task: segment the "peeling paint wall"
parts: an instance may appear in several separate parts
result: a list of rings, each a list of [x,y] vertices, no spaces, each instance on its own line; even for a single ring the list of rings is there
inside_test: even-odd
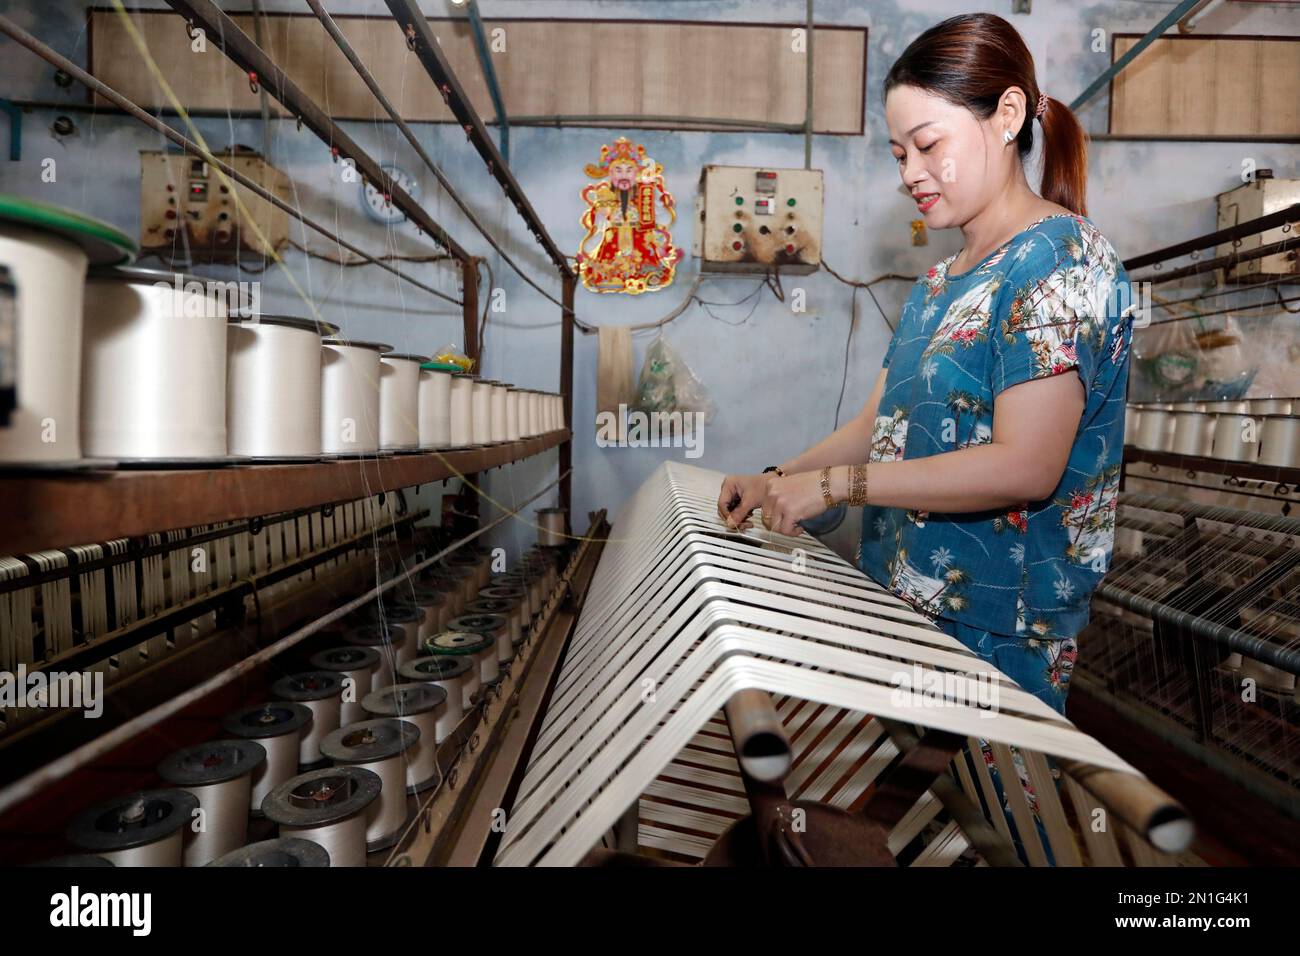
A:
[[[744,304],[690,308],[665,331],[710,390],[719,410],[696,464],[721,470],[753,470],[797,453],[832,429],[844,364],[851,291],[824,273],[785,279],[785,290],[806,289],[809,311],[799,315],[767,293],[747,299],[760,280],[743,277],[709,280],[701,293],[709,302]],[[826,173],[825,260],[841,273],[864,280],[885,272],[918,273],[961,246],[957,233],[932,234],[927,248],[910,246],[908,222],[914,215],[887,147],[879,90],[888,66],[915,34],[946,16],[980,8],[962,2],[817,0],[818,23],[865,25],[869,30],[866,136],[815,138],[812,163]],[[1091,144],[1090,215],[1124,256],[1214,228],[1213,196],[1235,184],[1245,156],[1283,176],[1300,176],[1294,145],[1102,141]],[[127,117],[73,112],[77,133],[59,142],[48,131],[57,110],[38,109],[25,117],[22,161],[0,161],[0,189],[82,209],[138,234],[138,150],[159,148],[158,138]],[[324,315],[355,338],[378,338],[406,351],[428,352],[460,338],[460,313],[375,268],[343,270],[290,249],[285,262]],[[1037,60],[1040,85],[1057,98],[1069,101],[1109,64],[1110,54],[1091,52],[1092,31],[1144,32],[1170,9],[1166,3],[1119,0],[1089,4],[1036,0],[1029,15],[1010,15],[1005,2],[990,5],[1020,29]],[[515,128],[511,135],[511,165],[561,250],[576,251],[583,168],[620,130]],[[272,161],[292,177],[304,209],[326,222],[338,222],[351,240],[368,249],[413,254],[429,251],[408,226],[390,231],[364,218],[357,184],[343,183],[323,144],[290,121],[276,121],[272,141]],[[574,526],[585,529],[588,510],[617,507],[662,459],[686,460],[682,449],[600,449],[594,443],[595,337],[578,335],[576,351]],[[559,312],[492,256],[496,285],[504,290],[508,311],[489,317],[484,373],[525,386],[556,389],[559,375]],[[484,16],[731,20],[789,23],[803,21],[803,0],[608,0],[480,0]],[[681,210],[690,210],[700,169],[706,163],[802,167],[803,138],[778,134],[631,132],[661,164]],[[559,283],[457,127],[423,125],[415,129],[425,148],[510,251],[558,298]],[[349,122],[347,131],[379,159],[396,162],[419,179],[430,213],[476,254],[491,252],[391,127]],[[869,296],[860,293],[840,420],[858,411],[875,377],[890,331]],[[87,57],[84,6],[27,2],[4,2],[3,12],[79,63]],[[698,267],[688,258],[669,290],[636,298],[579,293],[578,313],[590,323],[640,323],[674,309]],[[57,88],[51,69],[7,40],[0,40],[0,94],[18,100],[83,101],[81,91]],[[1224,4],[1201,20],[1203,33],[1300,34],[1300,13],[1280,7]],[[554,452],[489,475],[484,487],[497,503],[518,501],[556,474]],[[261,148],[261,123],[200,118],[196,125],[214,147],[236,142]],[[303,307],[274,268],[263,276],[263,308],[299,312]],[[458,277],[444,266],[404,266],[449,294],[457,291]],[[330,0],[331,13],[388,15],[380,0]],[[908,290],[901,282],[875,287],[891,325]],[[1104,93],[1081,113],[1087,128],[1104,131],[1107,105]],[[530,526],[514,522],[496,540],[525,548],[535,537]],[[456,15],[452,0],[426,0],[422,8],[432,16]],[[425,88],[387,91],[398,104],[436,93]],[[674,231],[677,245],[690,249],[692,223],[683,215]],[[300,1],[267,0],[268,12],[306,12]],[[851,550],[856,523],[851,519],[836,538],[837,548]],[[57,161],[58,182],[41,183],[41,160]],[[321,238],[308,236],[310,247],[336,254]],[[652,336],[637,335],[638,362]]]

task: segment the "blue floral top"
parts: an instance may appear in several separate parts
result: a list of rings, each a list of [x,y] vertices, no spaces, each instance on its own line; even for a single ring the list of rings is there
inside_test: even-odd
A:
[[[1087,622],[1090,596],[1110,563],[1119,480],[1132,314],[1127,277],[1111,245],[1086,218],[1059,213],[1032,224],[967,273],[949,273],[955,254],[932,268],[914,286],[885,356],[886,380],[873,431],[869,462],[917,459],[991,441],[994,400],[1000,392],[1019,383],[1075,370],[1086,387],[1086,403],[1064,475],[1052,496],[1002,512],[945,514],[866,506],[858,561],[862,570],[930,616],[946,618],[999,634],[1058,640],[1076,635]]]

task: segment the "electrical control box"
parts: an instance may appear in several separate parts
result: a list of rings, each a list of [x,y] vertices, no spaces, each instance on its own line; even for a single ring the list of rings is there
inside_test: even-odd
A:
[[[177,151],[141,151],[141,250],[196,262],[237,260],[241,253],[265,254],[258,230],[276,252],[288,241],[288,214],[235,181],[225,182],[219,172],[204,161]],[[289,179],[257,153],[240,146],[216,155],[239,172],[288,204],[292,200]]]
[[[789,274],[808,274],[820,268],[823,213],[823,174],[821,170],[781,169],[711,165],[704,167],[696,200],[697,224],[693,244],[693,254],[702,259],[704,268],[720,271],[751,272],[777,271]]]
[[[1223,229],[1281,210],[1300,202],[1300,179],[1274,179],[1270,169],[1258,169],[1253,181],[1217,196],[1218,228]],[[1292,248],[1274,254],[1241,262],[1223,271],[1225,282],[1250,283],[1287,275],[1300,275],[1300,250]],[[1296,235],[1297,226],[1292,224],[1290,232],[1284,232],[1281,225],[1254,235],[1242,237],[1236,249],[1230,243],[1217,246],[1216,255],[1242,254]]]

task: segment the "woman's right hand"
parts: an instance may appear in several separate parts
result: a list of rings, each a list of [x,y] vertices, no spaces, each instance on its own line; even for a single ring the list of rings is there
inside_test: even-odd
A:
[[[749,526],[748,518],[764,498],[768,475],[758,474],[756,475],[728,475],[723,480],[718,501],[718,514],[732,530],[740,530]]]

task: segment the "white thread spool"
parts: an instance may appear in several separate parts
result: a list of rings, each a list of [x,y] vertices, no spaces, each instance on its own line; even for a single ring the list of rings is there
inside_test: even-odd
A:
[[[278,699],[302,704],[312,711],[312,720],[301,736],[299,760],[300,767],[310,767],[323,761],[319,745],[327,735],[340,726],[341,699],[343,690],[343,682],[338,674],[321,670],[290,675],[276,681],[272,686],[272,696]]]
[[[417,656],[419,644],[419,631],[425,616],[422,608],[406,599],[407,595],[395,596],[390,594],[365,607],[358,613],[361,620],[370,623],[386,623],[401,630],[401,640],[393,643],[397,659],[392,672],[395,676],[397,666]],[[379,683],[374,686],[388,686],[395,682],[391,680],[386,683]]]
[[[448,629],[424,644],[424,650],[427,655],[438,658],[448,657],[468,659],[471,665],[462,687],[463,708],[469,709],[484,682],[485,659],[490,657],[492,666],[496,668],[496,647],[493,638],[471,632],[461,632]]]
[[[312,711],[303,705],[289,702],[270,702],[244,708],[229,715],[223,721],[223,730],[233,737],[257,741],[266,751],[266,761],[253,770],[249,806],[250,816],[261,817],[261,803],[271,791],[298,773],[301,738],[312,718]]]
[[[321,352],[321,440],[323,453],[349,456],[371,454],[377,451],[379,442],[379,410],[380,354],[391,350],[390,346],[381,343],[355,342],[334,338],[323,341]]]
[[[487,618],[500,618],[505,624],[497,633],[498,641],[498,660],[502,665],[514,660],[516,648],[522,643],[521,615],[517,613],[519,604],[507,600],[485,596],[481,591],[479,598],[468,606],[465,616],[459,618],[461,629],[466,629],[465,621],[470,617]]]
[[[418,415],[419,447],[423,449],[437,449],[449,447],[453,444],[451,436],[451,387],[456,366],[433,363],[425,363],[421,368],[418,387]]]
[[[77,816],[66,832],[67,839],[77,848],[94,853],[117,867],[148,866],[178,867],[182,865],[182,835],[195,818],[200,803],[192,794],[180,789],[162,789],[135,793],[111,799],[90,807]]]
[[[450,388],[449,409],[450,425],[450,447],[465,447],[473,444],[473,394],[475,381],[474,376],[464,372],[453,374]]]
[[[432,584],[421,580],[411,581],[409,587],[400,589],[402,598],[410,600],[422,613],[416,638],[411,659],[419,653],[419,649],[427,639],[445,628],[446,612],[445,592]]]
[[[446,562],[442,566],[442,573],[459,588],[459,603],[461,607],[469,603],[475,598],[478,587],[477,582],[477,571],[475,567],[457,563]],[[456,558],[454,554],[449,558]]]
[[[533,605],[533,590],[528,579],[521,573],[516,571],[498,575],[494,579],[494,587],[511,587],[521,589],[524,593],[522,607],[525,627],[540,608]]]
[[[422,584],[435,588],[443,594],[443,603],[439,616],[444,626],[439,629],[445,629],[445,620],[460,614],[464,606],[462,589],[458,581],[452,576],[448,574],[446,568],[431,568],[422,573],[420,580]]]
[[[370,810],[380,797],[382,782],[378,775],[364,768],[345,766],[320,769],[295,777],[272,792],[263,804],[265,816],[278,825],[281,838],[307,839],[327,850],[330,867],[361,867],[366,865],[366,831]]]
[[[439,779],[437,760],[438,743],[437,728],[439,721],[447,709],[447,690],[421,681],[421,683],[404,683],[376,690],[365,698],[364,705],[367,714],[376,718],[396,718],[412,725],[419,731],[419,739],[410,752],[405,772],[406,793],[413,794],[423,792],[436,784]]]
[[[394,683],[397,667],[407,659],[407,629],[398,623],[389,622],[382,625],[372,620],[348,630],[344,635],[345,642],[354,646],[372,648],[379,654],[379,665],[372,678],[372,687],[388,686]]]
[[[266,751],[262,745],[252,740],[231,739],[205,743],[185,748],[166,757],[158,766],[158,774],[171,785],[189,792],[198,800],[203,814],[203,825],[197,833],[189,826],[184,832],[183,865],[189,867],[202,866],[243,845],[247,837],[252,773],[266,762]]]
[[[1179,455],[1202,456],[1208,455],[1211,445],[1214,421],[1214,417],[1195,411],[1179,410],[1171,413],[1174,423],[1174,432],[1171,450]]]
[[[343,699],[341,703],[339,725],[342,726],[365,719],[361,701],[376,685],[374,679],[380,669],[380,654],[374,647],[352,646],[332,648],[315,653],[308,660],[313,669],[338,673],[343,683]]]
[[[567,541],[565,533],[566,515],[564,509],[556,507],[536,509],[538,529],[537,544],[542,547],[557,547],[565,545]]]
[[[80,219],[76,214],[8,196],[0,202],[0,263],[8,269],[10,286],[2,292],[13,308],[11,351],[17,405],[11,411],[8,424],[0,428],[0,462],[74,461],[82,456],[79,425],[83,324],[83,299],[90,247],[82,245],[74,231],[37,225],[50,212],[70,225]],[[125,258],[133,244],[123,235],[124,247],[109,261],[107,247],[96,250],[97,259],[110,262]]]
[[[508,619],[501,615],[478,615],[469,613],[467,608],[467,613],[449,622],[447,634],[476,634],[491,644],[486,650],[473,654],[479,663],[481,680],[484,685],[493,684],[500,676],[501,648],[506,647],[506,653],[510,652]]]
[[[337,334],[338,327],[293,317],[265,315],[230,323],[227,332],[227,435],[229,454],[255,458],[313,458],[321,455],[321,336]]]
[[[480,591],[480,600],[484,599],[503,603],[509,611],[495,611],[489,613],[508,613],[511,619],[511,637],[516,649],[527,640],[530,620],[527,613],[526,590],[520,586],[500,585],[486,588]]]
[[[506,396],[506,440],[511,441],[519,441],[522,436],[520,428],[520,405],[521,391],[512,386],[508,386]]]
[[[1229,400],[1227,401],[1217,401],[1205,403],[1205,411],[1216,414],[1234,414],[1243,415],[1249,413],[1249,406],[1247,402],[1242,400]]]
[[[208,291],[204,280],[151,270],[91,271],[86,287],[86,310],[82,354],[81,434],[83,454],[90,457],[145,461],[223,459],[227,454],[226,409],[226,372],[227,322],[226,302]]]
[[[400,679],[414,683],[434,685],[446,692],[445,708],[439,715],[435,725],[435,740],[439,744],[451,734],[463,718],[469,697],[464,688],[471,678],[471,671],[476,677],[477,671],[471,658],[464,656],[422,656],[403,665],[399,672]]]
[[[1256,460],[1259,453],[1259,420],[1252,418],[1248,413],[1221,413],[1216,417],[1213,435],[1213,446],[1209,453],[1212,458],[1248,463]],[[1254,440],[1246,440],[1251,432]]]
[[[507,386],[499,381],[492,381],[490,397],[490,438],[493,443],[505,442],[507,434]]]
[[[322,742],[322,752],[336,765],[356,766],[370,770],[380,777],[382,784],[379,797],[369,810],[366,831],[366,849],[371,852],[392,846],[399,838],[407,817],[405,765],[409,759],[409,753],[419,740],[420,732],[416,726],[403,720],[383,718],[365,721],[339,728]]]
[[[1254,416],[1275,415],[1284,416],[1293,413],[1293,400],[1288,398],[1267,398],[1265,399],[1252,399],[1248,401],[1250,412]]]
[[[535,389],[529,390],[527,408],[528,432],[530,436],[536,436],[542,434],[541,409],[541,393]]]
[[[1172,441],[1172,433],[1169,429],[1170,421],[1170,411],[1154,406],[1144,406],[1141,411],[1137,432],[1134,443],[1138,448],[1155,451],[1169,451]]]
[[[213,867],[286,868],[309,867],[328,867],[330,863],[328,851],[320,844],[299,838],[278,838],[258,842],[235,850],[208,864]]]
[[[1138,433],[1140,417],[1140,409],[1138,405],[1128,404],[1125,410],[1125,433],[1124,444],[1129,445],[1134,445]]]
[[[477,445],[486,445],[491,443],[491,399],[492,385],[487,381],[475,378],[471,395],[472,411],[471,416],[472,434],[472,444]]]
[[[419,447],[419,382],[421,365],[430,359],[426,356],[388,353],[381,356],[379,445],[382,450],[399,451],[413,451]]]
[[[1284,467],[1300,468],[1300,415],[1268,415],[1262,419],[1260,447],[1258,459],[1260,463]]]

